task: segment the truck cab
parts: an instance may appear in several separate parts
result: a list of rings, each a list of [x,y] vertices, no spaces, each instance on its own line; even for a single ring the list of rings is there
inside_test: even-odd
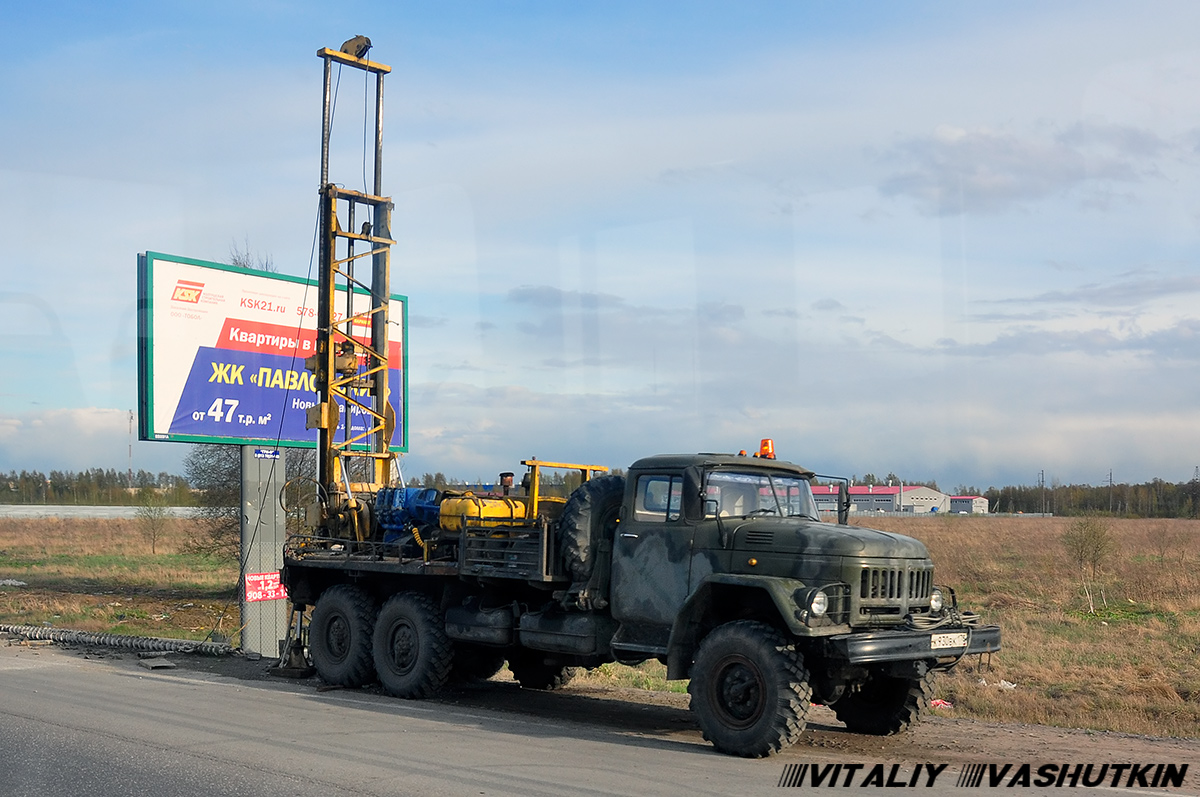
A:
[[[901,623],[907,615],[928,615],[933,595],[932,564],[923,543],[901,535],[821,522],[810,485],[814,472],[774,459],[726,455],[649,456],[630,467],[612,554],[612,614],[622,625],[622,638],[666,654],[670,635],[681,619],[692,618],[701,603],[713,603],[716,593],[737,597],[736,603],[776,607],[779,621],[798,637],[829,636],[859,627],[880,628]],[[710,605],[705,611],[721,613],[731,611]],[[777,595],[787,595],[781,606],[773,597]],[[812,597],[820,601],[814,613]]]
[[[933,564],[924,543],[906,536],[821,519],[811,492],[812,471],[771,457],[703,454],[653,456],[636,461],[629,469],[611,550],[611,616],[620,624],[610,644],[615,659],[634,662],[653,656],[667,663],[669,678],[691,678],[690,690],[707,737],[725,751],[752,756],[771,752],[795,717],[782,718],[773,727],[763,712],[768,705],[793,705],[801,718],[809,702],[828,704],[852,730],[878,734],[897,733],[916,723],[931,697],[934,672],[955,665],[963,656],[999,651],[999,630],[953,604],[953,592],[934,583]],[[804,672],[797,697],[797,680],[780,674]],[[780,657],[780,642],[790,651]]]

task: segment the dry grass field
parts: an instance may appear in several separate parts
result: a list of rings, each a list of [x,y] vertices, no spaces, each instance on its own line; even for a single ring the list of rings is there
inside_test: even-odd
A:
[[[195,529],[195,521],[167,518],[155,541],[155,555],[138,521],[130,519],[0,519],[0,580],[23,581],[27,587],[0,586],[0,623],[40,625],[44,623],[79,630],[194,639],[203,639],[214,626],[227,635],[237,630],[236,564],[187,552],[187,544]]]
[[[938,696],[954,704],[953,715],[1166,736],[1200,737],[1200,521],[1095,519],[1107,527],[1110,548],[1101,555],[1095,577],[1072,558],[1062,537],[1078,525],[1080,518],[929,516],[918,518],[873,518],[860,524],[907,534],[925,542],[934,558],[936,581],[954,587],[961,605],[1002,626],[1003,650],[982,673],[972,663],[938,681]]]
[[[935,709],[941,715],[1181,737],[1200,737],[1200,520],[1106,520],[1109,545],[1100,555],[1095,575],[1075,562],[1062,540],[1079,518],[929,516],[917,518],[872,518],[859,523],[914,536],[926,542],[937,565],[937,582],[954,587],[961,605],[1002,626],[1004,650],[989,663],[970,660],[939,680],[936,694],[954,707]],[[0,578],[28,582],[26,587],[0,587],[0,623],[54,625],[74,629],[201,639],[213,628],[237,638],[236,569],[233,565],[185,551],[193,521],[171,520],[157,541],[154,555],[136,520],[0,520]],[[634,669],[609,664],[589,674],[584,681],[680,691],[681,683],[665,684],[662,667],[654,662]]]

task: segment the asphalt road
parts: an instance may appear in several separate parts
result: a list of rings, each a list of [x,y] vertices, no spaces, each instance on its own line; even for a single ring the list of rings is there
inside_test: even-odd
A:
[[[4,797],[222,797],[233,794],[260,797],[340,797],[344,795],[775,795],[786,772],[806,781],[807,793],[880,794],[880,787],[905,786],[924,795],[970,795],[989,785],[960,787],[956,781],[973,762],[1021,765],[1139,762],[1188,763],[1191,770],[1182,789],[1123,783],[1069,791],[1121,795],[1200,795],[1200,747],[1195,740],[1173,740],[933,718],[913,734],[885,739],[847,734],[825,709],[815,709],[810,729],[796,746],[771,760],[750,761],[717,754],[701,738],[682,700],[650,704],[596,697],[586,692],[530,693],[511,683],[493,682],[434,701],[397,701],[371,690],[320,690],[317,679],[299,682],[264,678],[261,662],[188,658],[179,669],[147,671],[134,656],[26,646],[0,643],[0,794]],[[835,790],[828,781],[813,789],[812,778],[845,766],[858,766],[852,788],[846,788],[847,768]],[[1064,794],[1064,788],[1016,787],[1020,795]],[[875,785],[859,789],[875,766],[884,767]],[[929,764],[944,767],[930,788]]]
[[[782,766],[719,756],[697,738],[688,742],[642,738],[576,723],[439,704],[398,701],[363,692],[320,691],[284,681],[244,682],[186,670],[148,671],[132,660],[87,660],[70,650],[0,646],[0,793],[14,797],[112,797],[143,794],[164,797],[251,795],[255,797],[369,795],[481,795],[744,794],[776,788]]]
[[[0,518],[12,518],[16,519],[35,518],[98,518],[107,519],[122,518],[129,519],[137,517],[138,506],[98,506],[76,505],[0,504]],[[167,512],[173,517],[195,517],[198,513],[197,507],[166,507]]]

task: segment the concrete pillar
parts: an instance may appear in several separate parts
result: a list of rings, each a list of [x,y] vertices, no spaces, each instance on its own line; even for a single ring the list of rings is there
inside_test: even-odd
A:
[[[280,489],[286,480],[285,450],[246,445],[242,447],[241,530],[242,581],[240,585],[241,648],[248,653],[258,653],[265,657],[279,657],[281,641],[285,639],[288,631],[287,601],[279,584],[279,571],[282,565],[282,548],[286,535],[286,518],[280,503]]]

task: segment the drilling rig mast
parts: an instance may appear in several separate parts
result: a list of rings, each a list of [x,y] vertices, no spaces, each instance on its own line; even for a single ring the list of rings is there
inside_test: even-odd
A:
[[[306,359],[306,367],[313,372],[318,402],[308,410],[307,427],[318,429],[318,481],[325,494],[319,523],[333,536],[361,540],[370,534],[370,514],[366,503],[355,496],[377,492],[392,480],[392,456],[389,446],[395,427],[395,414],[388,396],[388,327],[392,201],[382,191],[382,155],[384,78],[391,68],[345,51],[323,48],[316,53],[324,62],[319,231],[319,261],[316,354]],[[334,63],[375,75],[373,182],[371,193],[350,190],[330,181],[329,168],[333,105],[331,77]],[[355,295],[369,295],[370,309],[355,309]],[[365,420],[365,427],[351,433],[351,418],[356,416]],[[338,290],[344,291],[344,308],[335,307]],[[356,253],[356,244],[366,246]]]

